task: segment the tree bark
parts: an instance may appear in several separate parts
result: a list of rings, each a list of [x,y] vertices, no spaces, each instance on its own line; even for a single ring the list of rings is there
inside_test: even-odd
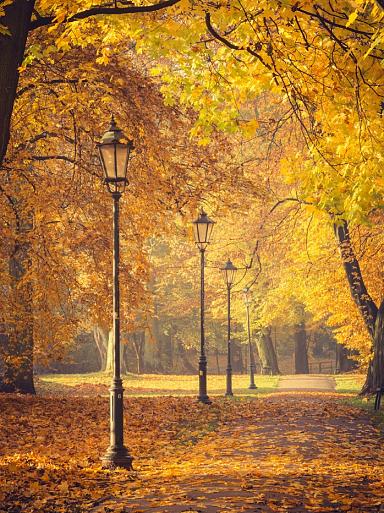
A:
[[[340,344],[336,344],[336,373],[341,373],[351,371],[356,366],[356,362],[349,358],[350,352],[344,345]]]
[[[295,352],[295,374],[309,374],[308,353],[307,336],[304,322],[299,322],[301,323],[296,324],[294,330]]]
[[[339,246],[340,253],[353,300],[354,300],[362,316],[369,333],[373,340],[375,331],[375,324],[378,308],[367,291],[361,271],[360,266],[355,254],[350,237],[349,228],[347,222],[343,221],[340,225],[334,225],[334,230]]]
[[[17,306],[18,312],[13,322],[6,325],[1,336],[0,356],[2,360],[1,365],[0,390],[4,392],[12,392],[35,393],[33,378],[33,329],[32,286],[30,282],[26,283],[22,281],[30,265],[28,254],[29,244],[20,238],[24,226],[17,219],[15,248],[9,262],[10,275],[13,283],[12,287],[14,293],[17,297]],[[10,124],[19,78],[19,68],[23,60],[30,22],[34,5],[34,0],[15,0],[5,8],[5,16],[1,17],[1,22],[8,30],[10,34],[0,34],[0,169],[5,157],[10,137]]]
[[[13,2],[5,8],[5,16],[1,18],[1,22],[9,31],[9,35],[0,34],[0,168],[5,157],[10,136],[10,124],[19,78],[19,68],[23,60],[30,23],[34,6],[34,0],[13,0]]]
[[[104,370],[106,364],[107,350],[107,345],[106,341],[108,336],[108,332],[100,326],[94,326],[93,331],[94,340],[98,351],[100,363],[100,367],[99,368],[101,371]]]
[[[380,305],[376,318],[374,340],[373,357],[367,379],[362,391],[365,394],[365,388],[367,388],[369,392],[375,392],[379,388],[383,387],[384,383],[384,299]]]
[[[184,374],[195,374],[197,370],[194,364],[190,361],[189,355],[184,346],[181,340],[175,337],[175,361],[173,369],[174,372]]]
[[[372,360],[369,364],[366,379],[360,394],[365,394],[374,393],[378,386],[383,386],[383,351],[382,344],[384,343],[383,336],[382,310],[383,302],[380,306],[379,310],[368,292],[364,282],[359,263],[356,257],[351,240],[347,221],[343,220],[340,224],[335,224],[334,227],[335,236],[339,244],[339,249],[352,297],[358,308],[373,342],[373,355]]]
[[[100,358],[100,370],[104,372],[112,372],[113,368],[113,331],[104,326],[95,326],[93,331],[95,343],[98,349]]]
[[[274,375],[280,374],[276,353],[273,344],[271,334],[271,329],[272,328],[268,327],[263,329],[260,335],[257,340],[257,347],[260,360],[262,368],[262,373],[270,373]]]
[[[137,374],[141,374],[144,366],[145,332],[141,331],[142,332],[136,332],[132,334],[131,339],[134,349],[136,357],[136,368]]]
[[[219,355],[219,351],[217,346],[215,349],[215,357],[217,373],[219,376],[221,372],[220,370]]]
[[[30,243],[24,239],[31,226],[27,221],[23,223],[18,216],[16,230],[18,237],[15,243],[13,252],[9,261],[9,271],[11,279],[11,292],[15,310],[12,321],[3,327],[5,332],[1,334],[0,356],[1,360],[0,375],[0,392],[6,392],[35,393],[33,373],[33,355],[34,351],[33,324],[32,283],[24,278],[30,269],[31,263],[29,256],[30,252]]]

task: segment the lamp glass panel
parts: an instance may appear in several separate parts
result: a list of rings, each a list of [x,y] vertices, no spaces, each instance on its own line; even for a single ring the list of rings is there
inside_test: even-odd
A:
[[[207,241],[207,237],[208,227],[207,223],[198,223],[197,226],[198,226],[199,238],[199,242],[202,243],[206,243]]]
[[[99,146],[100,153],[105,174],[106,179],[115,179],[115,157],[114,144],[103,144]]]
[[[116,144],[116,179],[120,180],[124,180],[126,179],[128,160],[129,151],[127,145],[123,144]]]
[[[193,223],[193,230],[195,243],[199,243],[200,242],[199,239],[199,234],[198,225],[197,223]]]
[[[231,285],[233,284],[235,276],[236,270],[234,269],[230,269],[232,270],[228,270],[227,273],[228,284]]]
[[[215,223],[211,222],[207,225],[207,240],[206,238],[207,243],[210,241],[214,224]]]

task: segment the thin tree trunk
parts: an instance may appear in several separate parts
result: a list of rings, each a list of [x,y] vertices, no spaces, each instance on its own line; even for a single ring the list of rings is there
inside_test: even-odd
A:
[[[294,331],[295,349],[295,374],[309,374],[308,353],[307,336],[304,321],[295,325]]]

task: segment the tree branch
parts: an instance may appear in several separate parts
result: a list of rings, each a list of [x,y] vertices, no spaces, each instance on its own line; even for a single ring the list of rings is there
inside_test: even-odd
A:
[[[244,50],[244,48],[237,45],[236,45],[224,37],[219,34],[213,26],[211,22],[211,17],[209,12],[207,12],[205,16],[205,20],[206,24],[208,30],[214,38],[218,40],[226,46],[231,49],[236,50]]]
[[[54,79],[52,80],[39,82],[37,85],[37,83],[33,83],[28,85],[23,88],[22,88],[17,92],[16,97],[18,98],[28,91],[33,89],[36,87],[47,85],[70,84],[76,84],[80,81],[77,79]],[[84,81],[82,82],[86,82],[88,81]]]
[[[155,12],[172,6],[180,2],[180,0],[166,0],[157,4],[140,6],[131,5],[127,7],[95,7],[76,13],[64,20],[65,23],[76,21],[99,15],[116,15],[127,14],[144,13]],[[30,22],[30,31],[34,30],[40,27],[52,24],[55,18],[54,16],[47,16],[38,18]]]
[[[64,155],[51,155],[43,156],[33,155],[32,157],[31,155],[31,160],[38,161],[58,160],[62,160],[68,162],[72,164],[75,164],[75,160],[68,157]]]
[[[258,59],[263,65],[265,67],[269,70],[271,70],[271,66],[267,63],[264,60],[251,46],[244,47],[236,45],[218,33],[211,23],[211,18],[210,13],[207,12],[205,16],[205,20],[207,28],[211,35],[216,39],[232,50],[243,51],[247,52]],[[257,45],[254,46],[257,47]]]

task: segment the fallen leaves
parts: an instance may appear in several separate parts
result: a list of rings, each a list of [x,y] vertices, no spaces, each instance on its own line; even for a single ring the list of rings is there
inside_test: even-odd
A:
[[[104,398],[36,398],[17,396],[0,396],[1,417],[0,472],[0,511],[10,513],[92,513],[187,512],[303,512],[307,511],[360,513],[378,511],[384,487],[384,462],[381,436],[365,412],[336,401],[336,396],[331,394],[277,394],[262,399],[233,401],[217,400],[209,407],[197,404],[192,398],[130,398],[125,400],[125,423],[126,443],[134,457],[135,472],[129,473],[123,470],[112,472],[101,469],[100,458],[108,445],[108,401]]]

